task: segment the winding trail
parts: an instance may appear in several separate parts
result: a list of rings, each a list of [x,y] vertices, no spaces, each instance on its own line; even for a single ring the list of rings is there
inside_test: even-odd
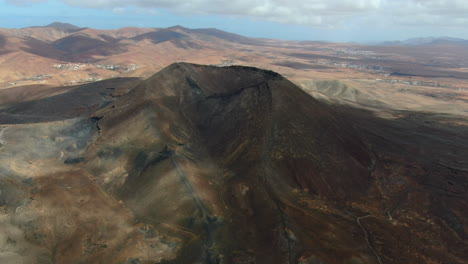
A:
[[[4,145],[6,145],[6,141],[3,139],[4,133],[9,127],[3,127],[5,128],[0,128],[0,148]]]
[[[366,216],[357,217],[356,220],[357,224],[359,225],[363,232],[365,236],[365,239],[368,245],[368,246],[372,251],[377,259],[379,264],[383,264],[377,251],[373,245],[371,243],[369,239],[369,233],[366,228],[362,225],[361,220],[364,219],[372,217],[375,217],[372,215],[364,215]]]
[[[179,163],[174,156],[175,155],[171,155],[171,161],[176,169],[177,173],[189,192],[192,196],[196,205],[200,211],[202,215],[202,218],[205,219],[208,217],[207,209],[206,208],[199,197],[193,189],[193,188],[187,176],[184,172]]]
[[[176,155],[177,154],[173,153],[170,158],[177,172],[177,173],[191,195],[198,209],[201,213],[201,217],[202,223],[206,233],[206,238],[204,239],[206,264],[210,264],[219,263],[213,258],[215,257],[211,250],[214,242],[213,239],[213,234],[216,227],[215,219],[209,215],[209,211],[203,203],[198,194],[195,192],[191,183],[179,162],[178,163]]]

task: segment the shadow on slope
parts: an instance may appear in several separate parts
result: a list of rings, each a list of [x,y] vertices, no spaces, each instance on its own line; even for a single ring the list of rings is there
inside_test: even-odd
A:
[[[162,29],[156,31],[143,34],[132,38],[133,40],[140,41],[147,39],[152,41],[155,44],[163,43],[164,42],[173,40],[184,39],[188,38],[188,36],[184,34],[170,30],[171,29]]]
[[[24,39],[24,43],[27,47],[22,48],[23,51],[36,55],[47,58],[58,60],[65,60],[66,58],[66,54],[65,52],[50,45],[51,44],[31,37],[25,37]]]
[[[266,45],[262,41],[252,38],[247,37],[240,35],[219,30],[214,28],[198,29],[189,29],[185,28],[182,30],[192,33],[219,38],[220,39],[226,40],[230,42],[238,43],[246,45],[250,45],[259,46]]]
[[[105,56],[109,56],[115,54],[123,53],[127,51],[125,45],[120,44],[113,39],[109,42],[107,38],[105,41],[91,37],[85,34],[74,34],[55,41],[50,45],[59,50],[63,52],[67,55],[68,60],[78,60],[78,61],[91,58],[94,55]]]
[[[6,42],[6,37],[4,35],[0,34],[0,48],[3,48],[5,46]]]
[[[6,48],[7,42],[7,36],[6,36],[2,34],[0,34],[0,55],[6,54],[9,53],[8,49]]]
[[[66,88],[71,91],[45,98],[8,105],[0,105],[0,124],[21,124],[28,123],[45,122],[68,119],[83,116],[89,116],[94,112],[107,105],[123,94],[127,93],[130,90],[138,83],[140,82],[140,78],[115,78],[93,83]]]
[[[202,46],[192,41],[191,37],[185,34],[180,33],[172,30],[175,28],[169,28],[167,29],[163,29],[139,35],[132,38],[132,40],[139,41],[146,40],[150,40],[152,43],[157,44],[168,42],[172,43],[175,46],[182,49],[203,49]]]

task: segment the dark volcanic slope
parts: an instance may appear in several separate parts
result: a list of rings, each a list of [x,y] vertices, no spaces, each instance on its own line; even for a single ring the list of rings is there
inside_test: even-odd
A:
[[[382,120],[362,112],[322,104],[276,73],[247,67],[212,67],[180,63],[171,66],[141,83],[129,93],[100,107],[92,116],[34,125],[0,126],[0,177],[8,177],[1,187],[0,200],[6,215],[1,226],[13,226],[18,229],[12,239],[17,242],[6,251],[11,259],[18,255],[24,260],[35,257],[38,263],[124,263],[266,263],[388,264],[464,263],[468,259],[465,227],[467,219],[467,174],[461,159],[444,159],[454,153],[462,157],[467,157],[466,136],[456,134],[456,128],[426,129],[423,122]],[[432,145],[441,149],[439,157]],[[443,140],[444,135],[451,135],[451,140]],[[17,238],[23,231],[26,239]],[[404,130],[411,124],[413,131]],[[74,96],[81,94],[76,88]]]
[[[200,237],[198,244],[185,249],[190,256],[214,264],[222,255],[232,259],[254,258],[260,263],[284,263],[290,258],[298,258],[304,245],[301,236],[305,230],[316,230],[317,226],[302,227],[301,220],[292,218],[285,211],[289,203],[295,204],[294,190],[330,200],[341,201],[358,197],[365,191],[369,182],[369,172],[372,162],[365,146],[352,131],[352,127],[284,78],[273,72],[241,67],[217,68],[184,64],[176,64],[147,80],[130,94],[117,101],[114,108],[99,113],[101,134],[95,144],[100,147],[95,149],[88,158],[94,171],[108,171],[119,160],[126,160],[127,177],[119,180],[112,179],[108,189],[126,201],[139,217],[153,224],[170,221],[170,224],[189,228]],[[358,245],[345,245],[359,257],[372,258],[362,240]],[[187,260],[182,253],[180,261],[184,264]],[[161,183],[171,181],[171,187]],[[239,252],[240,256],[232,256],[233,252]],[[118,155],[105,155],[117,151]]]
[[[208,263],[216,263],[217,259],[224,259],[229,263],[253,262],[258,263],[315,263],[427,263],[424,258],[429,258],[437,262],[448,249],[434,245],[426,246],[417,241],[438,241],[439,228],[449,222],[455,231],[453,240],[464,239],[462,208],[466,201],[462,199],[458,204],[439,198],[439,190],[422,188],[428,181],[439,182],[448,175],[437,172],[426,178],[423,172],[434,168],[421,166],[420,160],[385,154],[385,146],[380,138],[367,144],[382,146],[378,155],[366,147],[356,130],[330,107],[319,103],[284,78],[272,72],[242,67],[216,68],[176,63],[143,83],[130,94],[116,102],[114,108],[100,112],[101,137],[88,158],[93,171],[110,171],[117,161],[126,161],[125,166],[128,176],[108,175],[118,180],[109,180],[106,189],[126,201],[139,218],[152,224],[166,223],[187,228],[199,236],[198,244],[186,244],[178,256],[179,263],[185,263],[196,256]],[[450,258],[455,263],[467,255],[460,255],[466,244],[458,244],[444,259]],[[401,212],[401,220],[393,220],[399,206],[408,208],[412,213]],[[418,230],[421,218],[428,218],[431,223],[426,225],[427,231]],[[415,239],[403,245],[399,244],[398,237],[410,235]],[[442,210],[441,204],[453,204],[448,211]],[[404,200],[412,196],[423,204]],[[403,173],[393,177],[392,168]],[[402,143],[395,141],[396,149]],[[467,197],[463,191],[460,197]]]
[[[40,99],[32,100],[27,100],[28,96],[33,97],[36,92],[40,95],[40,88],[34,88],[32,92],[28,87],[21,89],[24,87],[17,87],[0,91],[0,95],[4,96],[3,100],[8,100],[8,97],[15,98],[22,96],[22,102],[14,104],[8,104],[0,105],[0,124],[19,124],[45,122],[68,119],[85,116],[88,116],[97,110],[109,104],[113,101],[133,88],[136,84],[140,82],[140,78],[115,78],[98,82],[66,87],[58,87],[54,90],[68,90],[68,92],[58,92],[54,95],[46,97],[39,95]],[[25,90],[29,90],[29,94],[24,96]],[[50,89],[44,92],[54,94]]]

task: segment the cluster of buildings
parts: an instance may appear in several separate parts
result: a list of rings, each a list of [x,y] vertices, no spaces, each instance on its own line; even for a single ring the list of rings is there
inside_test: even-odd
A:
[[[53,66],[55,69],[66,70],[78,70],[87,66],[87,64],[77,63],[67,63],[65,64],[57,64]]]
[[[95,65],[97,68],[104,69],[114,71],[126,72],[135,70],[135,69],[139,68],[139,66],[134,64],[131,64],[126,66],[114,65],[97,64]]]
[[[442,84],[434,82],[421,81],[413,80],[408,80],[388,79],[375,79],[376,82],[382,83],[386,83],[397,84],[397,83],[401,84],[412,85],[420,86],[437,87],[443,88],[458,89],[458,87],[448,84]]]
[[[126,65],[128,66],[114,65],[99,64],[79,63],[67,63],[63,64],[57,64],[53,66],[53,68],[61,70],[79,70],[85,67],[92,66],[96,67],[96,68],[114,71],[125,72],[131,71],[136,69],[140,67],[139,66],[134,64]]]

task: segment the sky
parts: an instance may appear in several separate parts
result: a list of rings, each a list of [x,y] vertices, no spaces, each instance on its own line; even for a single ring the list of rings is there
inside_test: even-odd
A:
[[[56,21],[69,23],[82,27],[89,27],[101,29],[112,29],[129,26],[146,27],[167,27],[178,25],[190,28],[215,28],[252,37],[258,37],[297,40],[318,40],[342,42],[369,42],[406,39],[415,37],[446,36],[468,39],[468,0],[227,0],[58,0],[0,0],[0,27],[17,28],[49,24]]]

